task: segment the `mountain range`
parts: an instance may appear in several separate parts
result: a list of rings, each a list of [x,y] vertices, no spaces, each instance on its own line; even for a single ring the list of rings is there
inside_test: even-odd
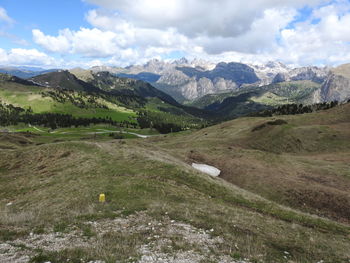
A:
[[[24,79],[33,77],[39,75],[51,72],[58,71],[58,69],[46,69],[35,67],[0,67],[0,73],[7,74],[19,77],[20,78],[24,78]]]
[[[204,118],[209,119],[212,114],[204,110],[182,105],[167,94],[154,88],[151,84],[138,80],[117,77],[109,72],[74,71],[75,75],[65,69],[34,76],[26,80],[6,74],[0,74],[0,108],[4,122],[16,123],[36,120],[38,124],[52,127],[70,125],[74,123],[110,123],[121,126],[136,126],[140,128],[154,128],[163,133],[193,128],[199,128],[206,124]],[[68,123],[63,115],[71,115]],[[23,111],[31,115],[23,115]],[[44,114],[54,114],[48,117]]]
[[[12,75],[0,73],[0,262],[227,262],[240,263],[263,262],[350,262],[350,210],[350,102],[350,64],[332,68],[313,67],[292,69],[278,62],[257,66],[238,63],[206,64],[202,61],[188,62],[185,58],[171,63],[152,61],[143,66],[132,66],[124,69],[103,67],[88,69],[55,70],[44,72],[40,70],[22,69],[14,70]],[[183,75],[192,82],[190,86],[158,86],[158,82],[176,75],[179,84]],[[192,99],[175,99],[170,93],[185,91],[191,94],[193,86],[198,93],[198,86],[203,85],[202,95]],[[32,76],[25,78],[16,76],[23,71]],[[219,173],[214,175],[209,171],[213,169]],[[105,198],[103,203],[99,197],[103,194]],[[206,169],[196,170],[198,166]]]
[[[294,68],[285,65],[279,62],[269,62],[264,65],[256,65],[233,62],[228,63],[222,62],[217,64],[197,59],[190,61],[184,58],[172,62],[168,62],[154,59],[143,65],[133,65],[125,68],[104,66],[94,67],[87,70],[76,68],[69,71],[72,76],[64,75],[69,83],[69,78],[76,78],[74,85],[81,81],[85,82],[83,89],[99,89],[105,92],[120,93],[120,87],[127,84],[120,80],[125,79],[135,87],[139,85],[138,92],[144,93],[143,95],[160,97],[167,102],[186,111],[194,112],[193,108],[189,110],[185,105],[196,107],[206,110],[223,113],[221,109],[225,107],[225,117],[231,118],[243,115],[253,111],[260,110],[284,104],[293,103],[311,104],[323,102],[338,101],[347,101],[350,97],[350,64],[345,64],[335,68],[314,66]],[[63,72],[56,69],[51,70],[24,68],[1,68],[0,72],[7,72],[15,76],[29,79],[33,82],[39,81],[41,85],[45,86],[45,76],[55,76],[54,72]],[[128,89],[123,89],[123,94],[136,95]],[[51,78],[52,86],[58,85]],[[60,85],[65,86],[64,82]]]
[[[141,79],[150,83],[157,88],[171,95],[180,102],[188,101],[192,101],[208,94],[214,94],[232,91],[236,91],[246,86],[263,86],[273,83],[289,81],[310,80],[322,84],[330,72],[330,68],[309,67],[291,68],[279,62],[269,62],[264,65],[255,65],[232,62],[228,63],[223,62],[215,64],[201,60],[197,60],[189,61],[183,58],[170,63],[158,60],[152,60],[141,66],[140,65],[123,68],[103,67],[93,67],[92,71],[108,71],[118,75],[137,79]]]
[[[305,67],[293,68],[285,65],[279,62],[269,62],[264,65],[257,65],[238,63],[234,62],[228,63],[223,62],[216,64],[196,59],[192,61],[183,58],[172,62],[168,62],[157,60],[152,60],[143,65],[130,66],[125,68],[105,67],[94,67],[90,69],[95,72],[107,71],[120,76],[143,80],[149,82],[155,87],[169,94],[181,103],[197,100],[209,94],[216,94],[240,91],[244,88],[249,87],[260,87],[272,84],[284,82],[303,81],[311,81],[320,85],[320,88],[313,93],[311,103],[315,103],[334,100],[334,99],[345,100],[350,98],[350,91],[346,87],[346,82],[349,78],[349,74],[344,74],[350,65],[343,65],[337,68],[309,66]],[[337,96],[332,92],[333,86],[337,86],[336,91]],[[340,88],[342,82],[345,88]]]
[[[307,67],[291,68],[279,62],[269,62],[264,65],[253,65],[233,62],[229,63],[222,62],[215,64],[201,60],[189,61],[183,58],[172,62],[166,62],[158,60],[152,60],[142,66],[138,65],[124,68],[102,67],[94,67],[90,70],[94,72],[108,71],[119,76],[143,80],[150,83],[155,87],[170,95],[181,103],[214,112],[226,119],[231,119],[252,112],[292,103],[309,105],[317,103],[328,102],[336,100],[341,102],[350,99],[349,64],[342,65],[336,68],[311,66]]]

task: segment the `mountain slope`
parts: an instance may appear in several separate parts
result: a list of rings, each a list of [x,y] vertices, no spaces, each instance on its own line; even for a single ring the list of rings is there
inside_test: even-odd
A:
[[[83,93],[72,90],[59,90],[41,86],[35,85],[32,82],[7,75],[0,75],[0,99],[2,103],[9,104],[26,109],[30,109],[35,114],[48,113],[69,114],[75,117],[92,118],[96,117],[105,118],[110,118],[114,121],[126,121],[135,123],[136,113],[133,109],[128,109],[121,103],[112,103],[107,97],[99,96],[87,93]],[[79,91],[85,87],[78,82],[71,78],[76,85],[71,85],[67,87],[77,87]],[[47,76],[43,79],[48,80]]]
[[[350,103],[324,111],[300,115],[265,118],[243,118],[213,126],[174,140],[160,139],[153,139],[164,149],[185,161],[210,164],[216,167],[222,171],[220,177],[234,184],[261,195],[271,200],[305,211],[334,219],[349,224],[350,198],[348,190],[350,186]]]
[[[203,61],[195,60],[191,62],[184,59],[171,63],[155,60],[150,61],[142,66],[132,66],[124,69],[116,68],[100,68],[96,67],[91,70],[98,71],[107,70],[122,77],[127,77],[149,81],[152,85],[176,98],[180,102],[189,99],[193,99],[211,93],[236,89],[241,83],[251,83],[259,80],[249,66],[239,63],[221,63],[217,65]]]
[[[328,76],[325,82],[324,82],[320,91],[320,101],[330,101],[334,100],[341,101],[345,101],[350,99],[350,64],[345,64],[333,69]]]
[[[27,81],[29,80],[22,79],[18,77],[7,74],[4,74],[0,73],[0,80],[1,82],[16,83],[25,85],[29,85],[36,86],[32,81]]]
[[[29,81],[31,81],[34,83],[45,87],[56,88],[66,89],[76,91],[95,92],[99,92],[99,89],[77,78],[72,74],[68,71],[64,70],[61,70],[57,72],[52,72],[36,76],[29,79]]]
[[[316,102],[315,95],[322,85],[309,81],[293,81],[291,82],[284,82],[272,84],[260,87],[249,87],[241,88],[239,91],[227,93],[206,95],[190,104],[192,106],[197,107],[216,112],[225,118],[228,119],[248,114],[254,112],[275,107],[280,105],[296,103],[297,104],[311,104]]]
[[[47,70],[39,68],[34,68],[18,67],[20,68],[14,67],[2,67],[4,68],[0,68],[0,73],[7,74],[18,77],[24,79],[30,78],[35,76],[51,72],[58,71],[57,69],[51,69]]]
[[[150,84],[139,80],[135,80],[127,78],[117,77],[110,73],[106,71],[101,71],[97,72],[91,71],[71,71],[79,78],[86,81],[90,84],[98,88],[111,94],[123,94],[127,96],[138,96],[142,98],[151,98],[152,103],[160,99],[160,105],[156,106],[166,112],[170,112],[174,111],[181,115],[196,116],[194,117],[209,119],[215,118],[215,114],[199,109],[182,105],[166,93],[155,88]]]
[[[170,104],[175,105],[179,105],[173,98],[165,93],[160,91],[153,87],[148,83],[141,81],[125,78],[120,78],[115,76],[108,72],[102,72],[94,73],[90,71],[89,73],[84,73],[90,75],[85,81],[94,86],[104,91],[112,93],[123,93],[128,94],[128,93],[140,96],[141,97],[148,98],[146,97],[158,98]],[[83,73],[72,73],[84,80]]]
[[[243,87],[255,83],[256,86],[262,86],[280,82],[291,81],[312,81],[317,83],[321,83],[326,79],[330,69],[326,67],[321,68],[312,66],[297,68],[291,68],[279,62],[269,62],[264,65],[252,65],[232,62],[228,63],[223,62],[216,64],[197,60],[189,61],[185,58],[172,62],[168,62],[157,60],[152,60],[143,65],[135,65],[124,68],[102,67],[95,67],[91,70],[95,72],[104,71],[108,71],[119,76],[142,80],[150,83],[155,87],[167,93],[181,103],[195,100],[209,94],[214,94],[233,91],[237,91],[239,87]]]
[[[0,97],[5,104],[12,104],[27,109],[33,110],[34,113],[48,113],[69,114],[75,117],[92,118],[101,118],[109,122],[123,122],[123,125],[133,125],[138,124],[140,128],[154,128],[163,133],[174,132],[185,129],[198,128],[208,123],[201,118],[209,116],[205,111],[180,105],[168,95],[156,89],[149,84],[141,81],[116,77],[107,72],[95,73],[80,70],[81,79],[67,71],[54,72],[40,75],[25,81],[31,88],[27,88],[20,86],[8,90],[6,80],[3,84],[4,89]],[[50,127],[56,127],[51,122]],[[33,85],[37,86],[33,89]]]
[[[259,81],[259,79],[256,75],[253,69],[246,65],[241,63],[233,63],[235,62],[228,63],[223,62],[218,64],[213,70],[209,71],[201,71],[194,68],[186,67],[177,67],[176,69],[182,72],[190,78],[194,77],[198,80],[204,77],[209,79],[213,81],[218,78],[221,78],[226,80],[230,80],[234,82],[239,86],[243,84],[250,84]]]
[[[129,261],[165,261],[172,262],[179,259],[190,262],[275,262],[347,262],[350,257],[349,237],[350,229],[348,225],[297,211],[302,210],[328,216],[338,220],[345,219],[349,210],[345,202],[348,183],[348,145],[333,144],[333,148],[315,148],[323,143],[310,135],[311,142],[303,141],[314,148],[294,149],[296,153],[286,151],[288,147],[281,147],[281,154],[273,153],[274,147],[264,149],[252,145],[250,141],[254,136],[253,128],[272,119],[266,118],[246,118],[218,125],[193,133],[154,137],[145,140],[107,141],[88,141],[56,142],[37,145],[38,137],[24,134],[0,134],[0,142],[21,140],[29,142],[10,150],[2,149],[0,153],[0,226],[1,236],[0,261],[20,260],[26,257],[34,262]],[[349,122],[349,106],[343,106],[326,112],[297,116],[281,117],[296,127],[289,134],[300,128],[318,129],[317,125],[335,125],[325,132],[325,136]],[[193,162],[202,162],[217,166],[222,170],[221,178],[213,178],[196,171],[189,165]],[[269,126],[261,133],[270,134],[269,140],[277,139],[273,130],[285,127]],[[343,129],[335,140],[348,142],[347,130]],[[100,193],[105,193],[106,202],[102,204],[97,201]],[[277,200],[272,202],[249,191]],[[297,210],[278,205],[277,202],[293,206]],[[287,198],[288,188],[297,190]],[[315,206],[329,204],[317,211]],[[250,192],[231,184],[238,184]],[[336,155],[331,152],[336,150],[342,150]]]

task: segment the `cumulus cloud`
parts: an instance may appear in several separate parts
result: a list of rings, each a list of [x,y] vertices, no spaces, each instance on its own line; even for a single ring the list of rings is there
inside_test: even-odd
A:
[[[204,47],[205,51],[210,54],[219,54],[223,52],[234,51],[248,53],[258,54],[262,52],[272,51],[272,50],[277,48],[277,44],[275,40],[280,35],[280,30],[286,27],[296,14],[296,11],[292,9],[284,9],[280,10],[276,9],[269,9],[264,12],[264,16],[254,21],[249,30],[244,33],[234,37],[210,37],[206,36],[195,39],[197,44]]]
[[[180,49],[189,39],[183,35],[178,33],[174,28],[170,28],[163,30],[155,28],[150,28],[138,27],[134,25],[132,21],[129,21],[121,18],[118,14],[114,13],[109,13],[103,12],[96,10],[90,10],[86,16],[87,21],[93,26],[102,30],[115,32],[119,37],[119,42],[120,46],[128,48],[133,45],[136,45],[141,47],[150,46],[168,46],[166,47],[175,46]]]
[[[225,0],[214,1],[210,0],[136,0],[132,1],[126,0],[85,0],[88,2],[107,8],[117,10],[120,17],[130,20],[138,27],[155,28],[159,29],[176,28],[178,32],[192,38],[199,35],[206,35],[212,37],[234,37],[244,33],[249,30],[254,21],[263,16],[265,10],[273,8],[298,8],[307,5],[319,4],[323,0],[286,0],[282,1],[274,0],[247,0],[243,3],[239,1]]]
[[[33,38],[34,42],[40,45],[50,52],[55,52],[62,53],[67,52],[71,49],[71,44],[69,40],[70,39],[72,34],[70,30],[69,29],[61,30],[59,31],[59,35],[56,37],[46,35],[38,29],[34,29],[33,31],[32,29]]]
[[[113,55],[119,50],[119,45],[122,40],[116,33],[109,31],[102,31],[96,28],[91,29],[85,28],[81,28],[77,31],[72,31],[69,29],[60,30],[58,36],[54,36],[46,35],[38,29],[32,30],[33,38],[34,42],[40,45],[50,52],[55,52],[63,54],[67,53],[76,54],[82,54],[83,56],[94,57],[105,57]]]
[[[188,38],[178,33],[173,29],[162,30],[147,28],[140,28],[136,27],[131,23],[113,15],[109,15],[92,10],[87,14],[86,18],[94,28],[90,29],[86,28],[81,28],[77,31],[73,31],[69,29],[60,30],[57,36],[46,35],[41,30],[37,29],[32,30],[33,39],[35,43],[41,46],[47,51],[64,55],[67,54],[78,54],[87,57],[105,58],[108,57],[118,58],[123,62],[129,58],[129,62],[138,60],[142,57],[149,59],[159,55],[169,53],[175,50],[189,50],[189,42]]]
[[[174,53],[184,54],[190,57],[227,61],[228,59],[245,62],[258,62],[270,60],[279,60],[287,63],[303,65],[308,64],[338,64],[350,58],[350,3],[346,0],[246,0],[243,4],[237,1],[227,0],[137,0],[133,1],[125,0],[84,0],[99,7],[86,12],[85,18],[92,28],[82,28],[78,30],[62,29],[55,35],[47,35],[39,29],[32,30],[34,42],[50,52],[63,55],[72,54],[94,59],[90,63],[104,63],[124,66],[129,64],[140,63],[152,58],[162,58],[170,56]],[[312,14],[302,14],[300,8],[307,6],[312,7]],[[303,17],[301,22],[298,17]]]
[[[51,57],[46,54],[35,49],[29,49],[15,48],[8,51],[5,50],[0,48],[0,65],[10,65],[17,66],[28,65],[49,66],[53,66],[57,65],[57,63],[54,58]]]
[[[295,63],[304,64],[310,64],[323,61],[332,64],[338,64],[344,62],[348,62],[350,59],[350,14],[343,11],[347,9],[350,10],[350,4],[345,5],[341,2],[342,9],[339,9],[339,6],[335,5],[330,5],[314,10],[313,14],[307,21],[296,24],[294,28],[281,30],[281,44],[277,53],[280,56],[284,56],[284,58]],[[314,23],[315,20],[319,22]]]

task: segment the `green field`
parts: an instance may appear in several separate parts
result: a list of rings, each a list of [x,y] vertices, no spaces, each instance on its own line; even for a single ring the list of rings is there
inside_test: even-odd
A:
[[[98,108],[91,106],[87,108],[80,108],[70,102],[60,103],[49,97],[43,97],[40,93],[44,91],[41,87],[25,86],[26,89],[14,83],[12,88],[10,83],[4,87],[0,86],[0,98],[2,102],[15,105],[26,109],[31,108],[34,113],[51,113],[70,114],[76,117],[81,117],[88,118],[99,117],[104,118],[111,117],[113,121],[123,122],[122,121],[136,122],[136,112],[132,110],[112,103],[102,99],[99,99],[99,103],[108,107],[108,109]]]

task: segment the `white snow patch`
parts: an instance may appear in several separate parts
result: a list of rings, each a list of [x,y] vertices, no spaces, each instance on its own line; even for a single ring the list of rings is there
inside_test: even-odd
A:
[[[204,164],[200,164],[192,163],[192,167],[202,172],[210,175],[214,177],[216,177],[220,175],[221,171],[215,167],[208,165]]]

